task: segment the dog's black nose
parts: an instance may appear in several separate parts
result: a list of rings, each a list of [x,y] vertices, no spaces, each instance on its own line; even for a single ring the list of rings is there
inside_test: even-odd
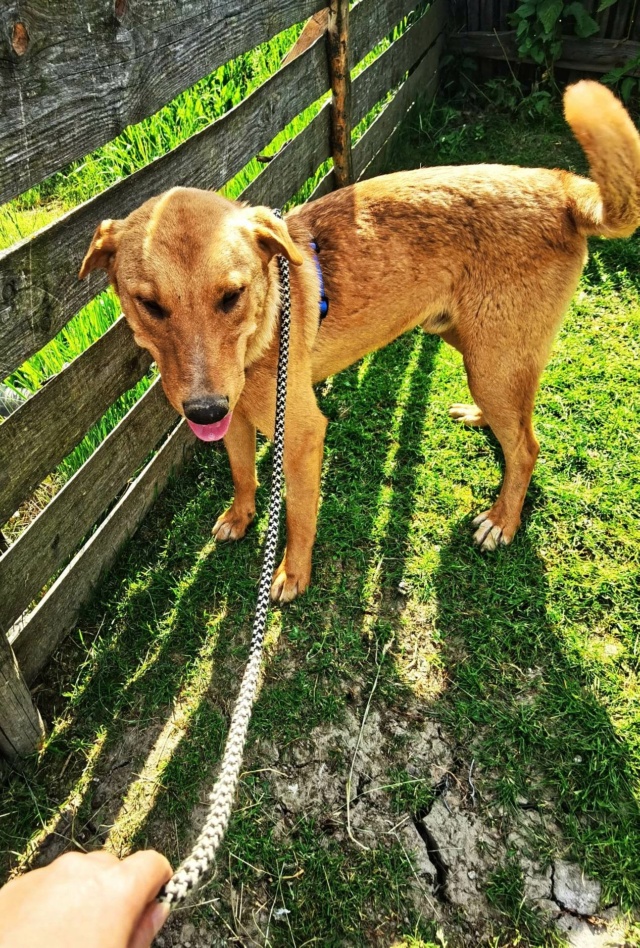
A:
[[[183,403],[183,409],[186,417],[191,421],[197,424],[206,425],[215,423],[222,420],[229,413],[229,403],[228,398],[218,395],[214,395],[193,399]]]

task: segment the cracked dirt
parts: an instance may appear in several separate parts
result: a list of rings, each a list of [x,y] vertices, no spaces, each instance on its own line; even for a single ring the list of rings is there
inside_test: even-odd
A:
[[[561,860],[545,864],[536,860],[540,840],[560,840],[559,831],[545,815],[523,800],[515,818],[482,800],[473,779],[477,772],[468,760],[463,763],[438,724],[410,711],[401,721],[372,708],[362,728],[362,713],[354,708],[340,725],[318,727],[304,742],[295,743],[282,752],[264,740],[254,747],[250,758],[268,771],[275,807],[274,838],[284,839],[302,816],[313,818],[327,838],[341,845],[372,848],[400,845],[412,867],[407,893],[416,914],[440,921],[449,946],[471,946],[489,942],[498,915],[486,897],[487,886],[497,867],[507,864],[520,867],[527,902],[547,924],[555,926],[569,944],[581,948],[612,948],[626,946],[623,923],[614,906],[601,907],[599,884],[585,878],[578,867]],[[233,907],[233,926],[214,931],[174,917],[157,941],[161,948],[221,945],[269,945],[269,931],[282,919],[275,915],[266,884],[258,884],[252,896],[236,892],[228,882],[222,898]],[[399,813],[393,803],[389,772],[402,767],[410,780],[423,781],[432,789],[432,801],[418,812]],[[350,777],[351,794],[348,809],[346,788]],[[202,812],[194,812],[194,833]]]

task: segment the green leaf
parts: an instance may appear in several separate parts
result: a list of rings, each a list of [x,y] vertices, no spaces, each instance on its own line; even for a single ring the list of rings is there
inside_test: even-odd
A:
[[[563,9],[563,0],[543,0],[542,4],[538,7],[538,17],[547,33],[551,33],[559,19]]]
[[[582,4],[578,0],[570,4],[564,11],[566,16],[573,16],[576,22],[576,34],[581,38],[585,38],[599,32],[599,26],[596,22],[587,12]]]
[[[628,102],[636,84],[636,81],[634,77],[626,77],[622,82],[620,88],[620,93],[622,98],[625,103]]]
[[[618,0],[601,0],[600,4],[599,4],[597,12],[601,12],[613,5]]]

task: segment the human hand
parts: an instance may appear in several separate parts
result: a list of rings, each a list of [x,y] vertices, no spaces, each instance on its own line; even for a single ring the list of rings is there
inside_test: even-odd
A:
[[[163,884],[170,879],[172,871],[168,861],[154,850],[137,852],[121,861],[112,854],[100,851],[83,854],[77,852],[65,854],[46,867],[28,873],[13,880],[0,890],[0,948],[89,948],[148,948],[168,917],[168,906],[157,902],[155,898]]]

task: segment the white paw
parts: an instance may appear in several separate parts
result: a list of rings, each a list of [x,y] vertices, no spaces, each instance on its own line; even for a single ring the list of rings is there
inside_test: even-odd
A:
[[[252,518],[235,516],[230,509],[218,518],[212,530],[212,534],[218,542],[232,541],[241,539],[245,534],[248,526]]]
[[[459,423],[465,424],[471,426],[485,426],[484,417],[481,410],[474,404],[468,404],[456,403],[450,407],[448,413],[450,417]]]
[[[486,511],[473,519],[473,525],[478,527],[473,538],[475,543],[479,546],[481,550],[488,552],[493,551],[500,545],[507,545],[511,540],[504,535],[503,527],[494,524],[489,515],[492,511]]]

